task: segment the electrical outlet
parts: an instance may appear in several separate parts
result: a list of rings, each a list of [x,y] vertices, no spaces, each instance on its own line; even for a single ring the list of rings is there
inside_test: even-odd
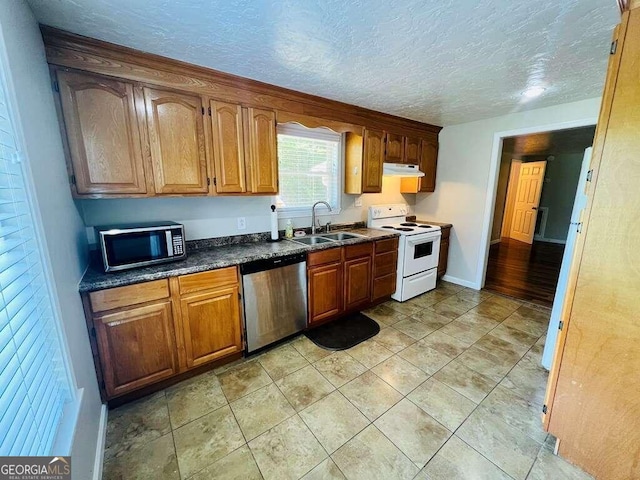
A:
[[[362,200],[360,197],[356,199],[354,204],[356,208],[357,207],[362,207]]]
[[[238,217],[237,220],[237,228],[238,230],[242,230],[246,229],[246,218],[244,217]]]

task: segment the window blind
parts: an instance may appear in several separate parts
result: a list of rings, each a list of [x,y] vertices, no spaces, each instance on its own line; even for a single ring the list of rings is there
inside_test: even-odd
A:
[[[315,128],[311,129],[295,124],[278,125],[278,148],[279,180],[280,184],[278,201],[280,210],[309,210],[314,203],[321,200],[326,201],[335,210],[339,210],[340,206],[341,179],[340,172],[342,141],[341,135],[324,128]]]
[[[0,77],[0,455],[49,455],[65,404],[70,398],[69,382],[44,270],[23,170],[18,151],[4,83]]]

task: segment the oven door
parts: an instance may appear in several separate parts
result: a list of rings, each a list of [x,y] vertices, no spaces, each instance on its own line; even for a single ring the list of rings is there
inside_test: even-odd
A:
[[[143,230],[139,231],[122,232],[111,234],[105,232],[101,234],[101,244],[105,271],[115,271],[140,266],[149,265],[167,260],[174,255],[172,240],[172,232],[168,230]]]
[[[406,277],[438,267],[441,232],[420,235],[412,235],[406,237],[406,244],[403,257],[403,276]]]

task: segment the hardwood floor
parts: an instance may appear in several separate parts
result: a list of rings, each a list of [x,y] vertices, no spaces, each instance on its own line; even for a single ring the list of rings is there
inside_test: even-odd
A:
[[[485,289],[547,306],[552,305],[559,275],[565,245],[543,242],[535,242],[531,245],[508,238],[503,238],[501,242],[491,246],[485,284]]]

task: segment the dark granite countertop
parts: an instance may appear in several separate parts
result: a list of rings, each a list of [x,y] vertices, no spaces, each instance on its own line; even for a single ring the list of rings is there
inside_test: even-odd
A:
[[[88,292],[166,278],[216,269],[246,263],[251,261],[278,257],[293,254],[325,249],[370,241],[382,238],[393,238],[399,234],[378,230],[361,228],[345,230],[364,236],[358,238],[309,246],[288,240],[275,243],[271,243],[264,241],[256,241],[244,243],[238,243],[188,250],[187,258],[181,261],[162,264],[119,272],[105,273],[100,262],[92,262],[85,273],[79,285],[79,292]]]
[[[414,215],[415,216],[407,216],[406,219],[408,221],[420,223],[430,224],[432,225],[439,226],[442,228],[452,228],[453,225],[450,223],[437,222],[435,221],[419,219]]]

